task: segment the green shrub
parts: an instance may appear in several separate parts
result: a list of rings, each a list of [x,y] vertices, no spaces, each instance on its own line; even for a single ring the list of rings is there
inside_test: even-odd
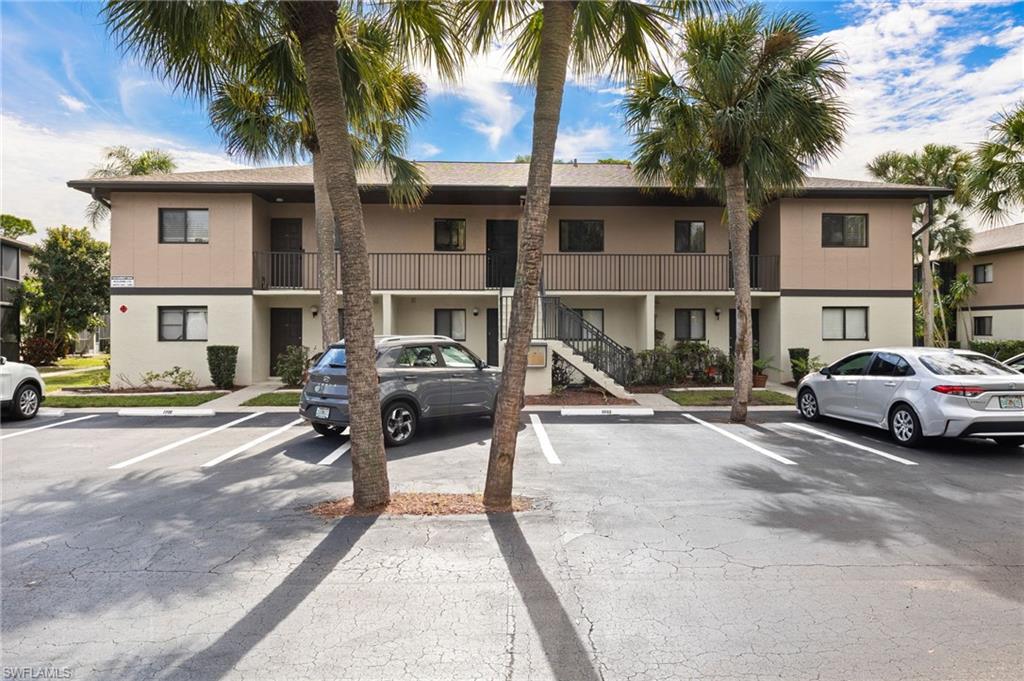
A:
[[[1024,353],[1024,340],[995,340],[991,341],[971,341],[970,348],[975,351],[991,356],[998,360],[1002,361],[1021,353]]]
[[[222,389],[229,389],[233,388],[237,362],[238,346],[228,345],[209,345],[207,349],[207,359],[211,378],[215,386]]]
[[[646,350],[636,353],[633,363],[631,385],[670,385],[674,383],[678,374],[678,364],[673,352],[662,346],[650,350]]]
[[[147,388],[156,388],[158,383],[168,383],[181,390],[195,390],[198,386],[198,380],[195,373],[191,370],[182,368],[178,366],[174,366],[169,370],[161,372],[155,371],[148,371],[140,374],[140,380],[143,386]]]
[[[278,375],[286,386],[300,386],[309,361],[308,350],[305,346],[288,346],[276,359],[276,367]]]
[[[808,348],[790,348],[788,350],[793,380],[798,383],[808,373],[806,370],[806,363],[810,356],[810,352]]]
[[[27,338],[22,342],[21,353],[24,362],[33,366],[51,365],[55,363],[65,355],[66,343],[53,341],[42,337]],[[10,358],[15,360],[18,358]]]
[[[793,371],[795,381],[798,382],[808,374],[816,372],[826,365],[818,356],[804,358],[791,359],[791,364]]]
[[[551,370],[552,392],[563,390],[569,386],[571,381],[571,367],[566,361],[556,354],[552,353],[552,365]]]

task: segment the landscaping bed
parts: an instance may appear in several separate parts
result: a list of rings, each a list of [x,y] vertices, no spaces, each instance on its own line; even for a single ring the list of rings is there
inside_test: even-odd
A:
[[[381,508],[370,511],[359,511],[354,508],[352,498],[348,497],[333,501],[322,502],[306,509],[310,513],[325,520],[346,516],[403,515],[415,515],[426,516],[480,514],[496,512],[483,506],[483,498],[482,494],[404,493],[399,492],[391,495],[390,503]],[[533,500],[514,494],[510,508],[499,512],[520,512],[530,510]]]
[[[47,397],[44,403],[45,407],[63,408],[132,407],[183,407],[196,406],[222,396],[224,392],[191,392],[189,393],[149,394],[143,395],[121,394],[60,395]]]
[[[595,390],[577,390],[568,389],[547,395],[526,396],[525,401],[526,406],[564,406],[593,405],[597,406],[608,405],[636,405],[635,400],[618,398]]]
[[[728,406],[732,404],[733,391],[728,389],[715,389],[705,390],[666,390],[663,394],[681,406]],[[749,406],[786,406],[795,405],[795,398],[789,395],[775,391],[758,389],[753,391]]]

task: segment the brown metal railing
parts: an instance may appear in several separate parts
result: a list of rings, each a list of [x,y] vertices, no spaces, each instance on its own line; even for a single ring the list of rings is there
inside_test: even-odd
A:
[[[545,291],[726,291],[732,288],[731,256],[724,254],[621,254],[560,253],[543,255],[543,278]],[[477,290],[499,287],[510,272],[509,264],[500,256],[482,253],[370,253],[371,287],[378,290]],[[254,288],[261,290],[315,290],[319,288],[318,252],[254,252]],[[779,289],[779,256],[751,255],[751,283],[754,290],[775,291]],[[340,255],[334,252],[336,276],[340,275]]]

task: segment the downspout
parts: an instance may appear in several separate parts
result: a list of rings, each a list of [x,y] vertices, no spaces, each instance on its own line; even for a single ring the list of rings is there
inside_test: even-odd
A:
[[[931,227],[933,222],[933,194],[928,193],[927,204],[928,219],[919,229],[912,234],[912,238],[916,238],[923,232]]]

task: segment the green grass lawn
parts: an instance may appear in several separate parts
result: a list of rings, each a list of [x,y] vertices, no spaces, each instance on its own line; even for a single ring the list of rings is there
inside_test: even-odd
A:
[[[46,392],[49,393],[66,388],[79,388],[107,386],[110,380],[110,370],[104,367],[100,367],[79,373],[73,374],[49,377],[44,374],[43,379],[46,386]]]
[[[187,407],[200,405],[223,395],[223,393],[208,393],[188,393],[161,395],[98,395],[64,396],[47,397],[44,403],[44,407],[67,408],[124,407]]]
[[[676,391],[666,391],[665,395],[682,406],[727,406],[731,405],[733,390],[693,390],[684,392]],[[795,405],[795,399],[786,394],[770,390],[754,390],[749,406],[782,406]]]
[[[69,356],[60,360],[53,366],[39,367],[40,373],[44,375],[48,373],[73,369],[77,369],[95,367],[104,367],[110,356],[106,354],[87,356],[85,357]]]
[[[285,406],[294,407],[298,406],[301,392],[286,392],[274,391],[261,394],[247,401],[242,403],[242,406],[255,406],[259,407],[266,406]]]

